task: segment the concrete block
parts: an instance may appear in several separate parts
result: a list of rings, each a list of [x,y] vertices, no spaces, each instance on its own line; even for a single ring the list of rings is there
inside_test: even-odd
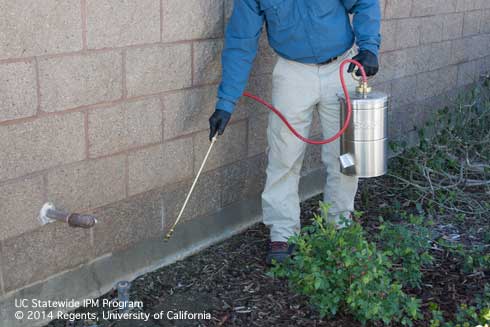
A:
[[[404,140],[411,146],[415,145],[412,142],[413,137],[412,134],[415,130],[418,135],[418,130],[421,125],[422,117],[421,119],[420,115],[422,104],[417,104],[419,105],[415,105],[410,108],[411,110],[407,112],[406,118],[409,123],[408,127],[407,128],[404,132],[405,135]]]
[[[34,282],[42,280],[52,275],[77,266],[89,260],[93,253],[93,249],[90,243],[89,231],[84,229],[74,229],[63,223],[54,223],[43,226],[34,231],[12,238],[3,241],[1,261],[6,293]]]
[[[21,180],[1,185],[0,186],[0,224],[2,227],[0,230],[0,240],[7,239],[39,227],[39,223],[37,217],[44,202],[43,187],[43,180],[42,176],[35,176],[33,177],[27,177]]]
[[[483,11],[482,16],[480,29],[480,33],[490,33],[490,9],[488,9]]]
[[[89,48],[96,48],[115,47],[146,43],[151,43],[160,41],[160,0],[141,0],[137,1],[123,0],[87,0],[87,42]]]
[[[240,200],[244,198],[246,185],[247,185],[247,178],[249,174],[249,170],[248,166],[252,159],[253,158],[248,158],[248,159],[236,162],[218,169],[221,172],[223,181],[225,181],[219,191],[222,195],[222,205],[227,206]],[[263,174],[263,171],[256,171],[256,174]]]
[[[443,35],[443,31],[444,21],[442,16],[434,16],[430,17],[426,17],[421,19],[420,24],[420,40],[421,44],[426,44],[431,43],[438,42],[442,41]]]
[[[406,75],[409,68],[406,64],[409,62],[409,58],[414,58],[409,56],[409,52],[406,48],[401,50],[392,51],[385,53],[383,53],[380,58],[380,70],[376,77],[376,79],[380,82],[388,81],[394,79],[400,78]],[[410,50],[411,54],[414,50]]]
[[[483,73],[485,73],[490,74],[490,55],[486,57],[483,60]]]
[[[477,0],[478,5],[479,9],[490,9],[490,3],[488,1],[484,0]]]
[[[207,130],[209,126],[208,120],[215,108],[217,91],[215,86],[205,86],[200,88],[181,91],[164,96],[164,138],[169,139],[199,131]]]
[[[464,16],[463,37],[474,35],[479,33],[481,24],[482,16],[483,11],[472,11],[470,12],[465,12]]]
[[[437,69],[449,65],[451,61],[451,41],[447,41],[443,42],[424,45],[418,47],[399,50],[386,53],[381,57],[380,66],[381,64],[381,70],[377,80],[381,82],[388,80],[416,74],[423,72]]]
[[[160,45],[142,48],[129,49],[127,52],[127,61],[126,65],[127,75],[127,87],[129,96],[134,96],[158,93],[170,90],[175,90],[191,86],[192,82],[191,61],[191,48],[190,44],[176,44],[174,45]]]
[[[43,1],[31,0],[16,1],[6,0],[0,0],[0,10],[2,18],[0,21],[0,59],[25,57],[82,50],[82,26],[79,0],[47,0]]]
[[[182,222],[187,221],[205,215],[205,214],[215,212],[222,208],[221,201],[222,190],[224,186],[224,182],[221,171],[217,170],[204,173],[200,178],[185,210],[182,217]],[[167,186],[161,191],[161,200],[164,229],[165,234],[175,221],[180,211],[191,186],[192,181],[188,180],[180,183]]]
[[[479,68],[477,65],[477,61],[470,61],[458,65],[457,84],[459,87],[474,83],[477,79],[479,74]]]
[[[125,196],[125,156],[121,155],[95,160],[90,160],[58,168],[48,172],[47,177],[47,191],[49,200],[59,206],[71,211],[83,210],[97,207],[123,199]]]
[[[224,134],[217,141],[209,158],[206,166],[204,169],[207,171],[229,164],[247,157],[247,126],[246,121],[242,121],[233,124],[229,124]],[[195,156],[194,171],[198,170],[209,147],[209,141],[208,130],[194,135],[194,150]]]
[[[382,39],[381,48],[381,52],[395,50],[396,48],[396,42],[397,36],[396,34],[397,20],[390,20],[386,21],[384,20],[382,21],[381,30]]]
[[[101,108],[89,112],[88,119],[89,153],[91,157],[95,157],[123,151],[130,148],[155,143],[159,143],[162,139],[162,104],[159,98],[148,98],[148,99],[126,102],[122,104],[108,108]]]
[[[413,112],[415,112],[417,105],[416,103],[412,103],[408,105],[394,107],[390,114],[389,119],[389,125],[389,135],[394,135],[396,140],[399,135],[399,140],[403,142],[406,136],[405,133],[413,129],[414,127],[413,116]],[[394,128],[399,128],[399,130],[394,130]]]
[[[406,53],[406,57],[404,62],[405,66],[405,75],[413,75],[430,69],[429,62],[433,56],[432,45],[423,45],[422,46],[414,48],[407,49]]]
[[[163,10],[162,25],[163,41],[168,42],[182,40],[216,38],[223,35],[223,27],[224,15],[223,0],[188,0],[184,1],[178,0],[168,0],[164,2]]]
[[[458,12],[463,11],[470,11],[482,9],[490,8],[490,5],[487,0],[458,0],[457,3],[457,7],[456,9]]]
[[[267,160],[265,155],[261,153],[261,155],[249,158],[224,167],[221,170],[224,182],[221,188],[222,206],[224,207],[247,198],[256,197],[262,193],[265,184],[266,176],[265,172]]]
[[[254,115],[249,118],[248,125],[248,157],[252,157],[265,152],[267,147],[267,130],[269,114],[267,113],[258,115]]]
[[[457,39],[462,37],[463,24],[464,18],[464,13],[456,13],[454,14],[450,14],[441,16],[443,21],[442,36],[442,40],[448,40]]]
[[[456,11],[460,12],[471,11],[469,10],[474,10],[476,6],[475,5],[477,1],[475,0],[458,0],[457,2]]]
[[[462,12],[466,11],[467,3],[475,1],[473,0],[458,0],[456,4],[456,11],[458,12]]]
[[[470,52],[470,60],[480,59],[487,56],[490,52],[490,34],[480,34],[472,37],[471,38],[470,44],[471,46],[469,50]]]
[[[417,111],[417,115],[419,120],[419,125],[417,126],[422,126],[426,127],[425,134],[428,135],[432,134],[434,132],[432,127],[428,127],[424,126],[430,121],[433,121],[437,112],[444,108],[446,106],[453,106],[457,101],[457,96],[460,90],[457,88],[450,89],[452,90],[442,92],[442,93],[436,96],[428,98],[424,100],[419,103]],[[456,83],[453,84],[456,85]]]
[[[452,50],[453,51],[452,56],[453,63],[459,63],[478,59],[487,55],[488,53],[488,46],[486,38],[486,34],[481,35],[476,35],[453,41]]]
[[[194,84],[197,85],[201,84],[218,83],[221,78],[221,54],[223,47],[223,40],[218,39],[216,40],[208,40],[195,42],[193,45],[194,56],[193,54],[194,66]]]
[[[451,63],[454,64],[460,63],[469,60],[471,56],[471,48],[472,39],[470,38],[464,38],[460,39],[457,39],[452,41],[451,53]]]
[[[241,198],[247,198],[254,197],[261,194],[265,186],[266,180],[266,169],[268,161],[266,154],[262,154],[250,158],[245,161],[247,164],[247,175],[246,182],[244,190],[244,196]]]
[[[443,42],[425,45],[415,48],[408,49],[407,54],[407,59],[406,63],[407,67],[407,75],[410,75],[434,70],[451,64],[451,51],[452,45],[451,41],[447,41]]]
[[[407,19],[397,20],[396,31],[396,48],[399,49],[413,47],[418,46],[420,42],[421,34],[421,27],[422,19],[418,18],[411,18]]]
[[[119,251],[127,248],[141,241],[162,235],[163,239],[162,218],[162,200],[159,192],[152,191],[139,195],[102,207],[93,211],[99,222],[93,229],[95,254],[98,257],[108,253]]]
[[[158,145],[136,151],[129,154],[129,194],[134,195],[162,186],[178,182],[186,179],[192,176],[193,170],[193,149],[192,138],[181,138]]]
[[[411,0],[387,0],[382,8],[384,8],[384,15],[383,17],[388,19],[391,18],[400,18],[409,17],[412,9],[413,1]]]
[[[53,112],[101,102],[119,99],[122,95],[122,63],[121,54],[117,52],[106,52],[81,55],[73,55],[40,60],[39,64],[40,74],[41,109],[47,112]]]
[[[417,76],[417,100],[419,101],[439,95],[454,88],[456,85],[458,70],[456,66],[449,66],[435,71],[427,72],[422,73]]]
[[[395,110],[393,110],[388,112],[388,137],[390,141],[396,142],[400,142],[400,141],[402,137],[402,123],[400,118],[402,118],[396,112],[395,114]]]
[[[32,116],[36,113],[38,104],[36,84],[36,78],[34,66],[32,62],[27,63],[23,62],[0,65],[0,122],[3,121]]]
[[[82,160],[85,156],[84,120],[82,113],[72,113],[64,115],[59,115],[41,118],[33,121],[12,125],[8,125],[0,126],[0,167],[0,180],[10,179],[28,174],[37,171],[46,169],[54,166]]]
[[[435,43],[431,45],[431,55],[428,61],[432,69],[442,68],[443,67],[451,64],[451,53],[452,45],[451,41],[443,41],[445,42]]]
[[[392,81],[392,93],[391,102],[393,107],[397,107],[406,105],[412,103],[416,101],[416,96],[417,78],[416,74],[411,76],[408,76],[398,79]]]
[[[413,0],[411,16],[422,16],[435,15],[445,13],[451,13],[456,11],[457,5],[458,0],[434,0],[430,1],[422,0]]]

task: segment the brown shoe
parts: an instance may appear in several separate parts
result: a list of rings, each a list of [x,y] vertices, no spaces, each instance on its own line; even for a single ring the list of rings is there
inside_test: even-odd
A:
[[[284,262],[287,258],[291,256],[294,249],[294,245],[290,245],[286,242],[271,242],[270,245],[269,250],[266,257],[266,261],[267,265],[272,265],[273,261],[280,263]]]

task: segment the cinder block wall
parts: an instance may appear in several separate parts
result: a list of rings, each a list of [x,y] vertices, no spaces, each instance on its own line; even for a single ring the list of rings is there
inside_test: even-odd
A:
[[[130,247],[142,240],[163,235],[173,221],[207,148],[207,118],[212,113],[220,74],[220,60],[225,22],[231,11],[232,0],[0,0],[0,297],[113,252]],[[490,67],[490,0],[383,0],[382,7],[384,12],[381,72],[377,79],[378,87],[393,94],[393,110],[391,114],[391,137],[405,136],[457,88],[470,84],[479,73]],[[222,141],[218,143],[184,219],[193,219],[259,193],[264,182],[266,113],[257,105],[243,99]],[[74,230],[60,223],[41,227],[36,218],[42,203],[50,201],[68,210],[95,213],[100,223],[92,230]],[[270,75],[276,58],[263,39],[249,89],[270,100]],[[304,174],[319,167],[319,148],[309,148]]]

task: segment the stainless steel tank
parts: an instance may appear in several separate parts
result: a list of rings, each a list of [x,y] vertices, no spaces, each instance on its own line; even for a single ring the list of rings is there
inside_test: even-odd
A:
[[[385,93],[371,90],[367,83],[360,82],[355,92],[350,93],[352,108],[352,119],[346,131],[342,136],[340,140],[340,160],[341,172],[346,175],[352,175],[364,178],[377,177],[386,174],[387,170],[388,154],[388,118],[389,96]],[[347,115],[347,103],[343,94],[338,96],[341,104],[341,120],[340,125],[343,126]]]

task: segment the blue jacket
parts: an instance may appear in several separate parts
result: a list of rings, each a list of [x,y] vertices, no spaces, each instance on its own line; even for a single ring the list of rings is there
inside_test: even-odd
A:
[[[343,53],[353,46],[355,40],[361,50],[368,50],[377,55],[381,41],[380,32],[381,13],[378,0],[234,0],[234,9],[226,30],[225,39],[225,45],[222,55],[223,77],[219,88],[216,108],[232,113],[236,103],[244,91],[247,83],[252,65],[257,53],[259,39],[265,21],[269,42],[277,54],[284,58],[304,63],[320,63]],[[352,28],[349,18],[349,13],[354,14]]]

